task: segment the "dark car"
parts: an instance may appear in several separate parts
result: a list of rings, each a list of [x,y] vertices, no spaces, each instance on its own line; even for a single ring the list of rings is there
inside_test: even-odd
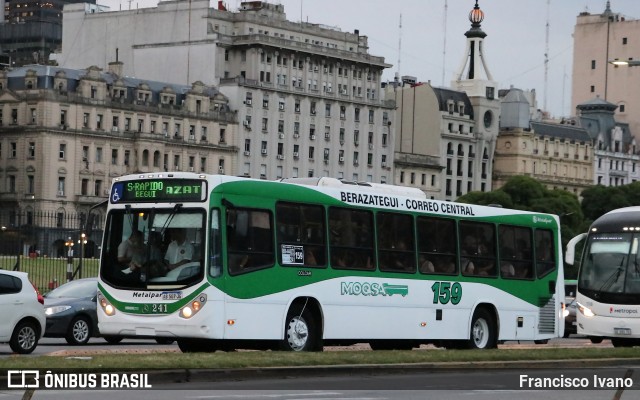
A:
[[[565,324],[564,337],[566,338],[573,334],[577,334],[576,313],[577,307],[575,298],[576,294],[577,286],[577,281],[573,280],[565,280],[565,311],[564,309]]]
[[[46,327],[44,336],[56,338],[64,337],[69,344],[74,345],[86,344],[91,337],[101,337],[98,327],[97,312],[97,278],[86,278],[69,282],[44,295],[44,302],[46,318]],[[119,336],[102,336],[109,344],[118,344],[123,338]],[[168,338],[157,338],[156,341],[160,344],[171,344],[175,340]]]
[[[96,311],[97,281],[96,277],[71,281],[44,295],[46,320],[45,337],[64,337],[69,344],[74,345],[86,344],[92,336],[99,336]]]

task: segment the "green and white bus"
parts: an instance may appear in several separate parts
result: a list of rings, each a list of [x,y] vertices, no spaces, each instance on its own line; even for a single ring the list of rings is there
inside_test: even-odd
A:
[[[540,342],[563,335],[563,275],[558,217],[553,215],[431,200],[419,189],[379,184],[343,182],[332,178],[299,178],[270,181],[226,176],[175,172],[126,176],[115,179],[111,189],[100,265],[98,311],[100,334],[111,337],[150,337],[176,340],[184,352],[242,348],[276,348],[298,351],[321,351],[324,345],[369,343],[373,349],[409,349],[427,342],[446,347],[492,348],[505,340],[530,340]],[[123,245],[135,230],[142,233],[144,254],[136,261],[125,260]],[[178,267],[174,256],[184,256]]]

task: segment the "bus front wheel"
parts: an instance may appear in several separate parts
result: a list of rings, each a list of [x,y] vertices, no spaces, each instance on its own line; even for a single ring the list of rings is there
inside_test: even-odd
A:
[[[473,349],[489,349],[497,347],[497,334],[495,326],[496,326],[493,316],[490,312],[483,308],[479,308],[474,313],[472,320],[470,331],[470,339],[468,343],[469,347]]]
[[[312,312],[306,308],[294,307],[289,311],[285,326],[285,336],[282,345],[283,349],[289,351],[321,351],[322,349],[316,323]]]
[[[614,348],[615,347],[632,347],[638,345],[640,345],[640,341],[634,340],[635,339],[621,338],[611,338],[611,342]]]

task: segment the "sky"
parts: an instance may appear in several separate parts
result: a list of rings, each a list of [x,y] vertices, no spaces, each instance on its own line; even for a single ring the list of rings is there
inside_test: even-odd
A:
[[[393,80],[396,73],[412,76],[423,82],[430,81],[433,86],[450,87],[451,81],[459,71],[465,54],[466,38],[463,34],[471,27],[467,16],[475,4],[475,0],[269,0],[270,3],[283,4],[287,19],[294,22],[302,20],[338,28],[342,31],[352,32],[356,29],[368,38],[370,54],[384,57],[386,63],[394,65],[383,73],[383,80]],[[477,0],[485,15],[481,29],[488,35],[484,40],[484,51],[488,69],[500,89],[514,87],[526,90],[536,89],[539,108],[544,108],[556,117],[569,116],[571,99],[571,75],[573,52],[572,35],[577,15],[582,12],[601,13],[605,10],[606,0]],[[640,0],[610,0],[612,12],[624,14],[628,19],[640,19]],[[158,0],[97,0],[98,4],[107,5],[113,10],[156,6]],[[242,0],[225,0],[228,9],[237,11]],[[547,47],[549,59],[545,81],[545,55]],[[217,6],[217,0],[211,0],[212,6]],[[547,23],[549,33],[547,46]]]

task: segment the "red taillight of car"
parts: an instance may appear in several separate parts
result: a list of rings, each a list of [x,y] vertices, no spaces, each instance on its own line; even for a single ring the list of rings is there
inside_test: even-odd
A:
[[[38,289],[33,282],[31,282],[37,296],[37,300],[40,304],[44,305],[44,298],[42,294],[40,293]]]

